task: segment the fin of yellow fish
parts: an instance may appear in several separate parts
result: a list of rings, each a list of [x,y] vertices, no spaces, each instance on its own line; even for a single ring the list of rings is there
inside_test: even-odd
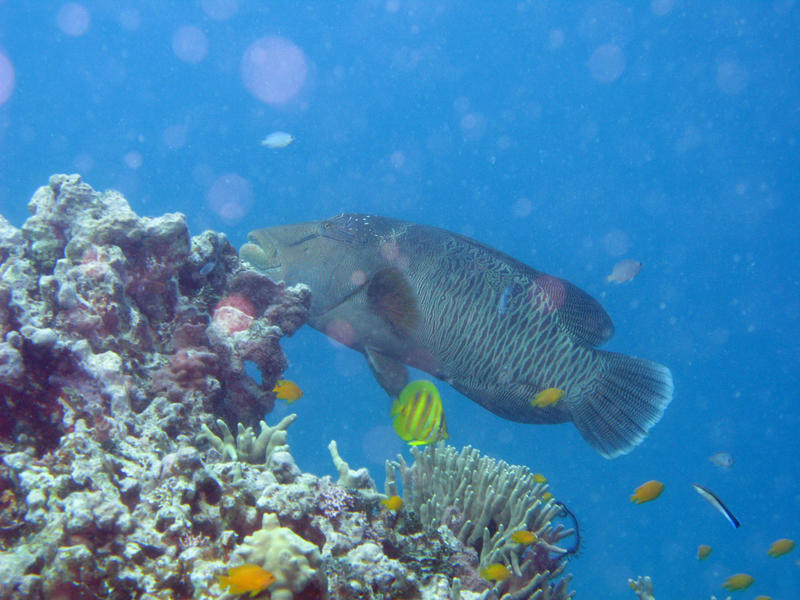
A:
[[[554,405],[564,396],[564,390],[555,387],[551,387],[540,391],[536,394],[530,404],[534,407],[542,408]]]
[[[654,500],[664,491],[664,484],[656,480],[651,480],[640,485],[630,497],[631,502],[638,504]]]

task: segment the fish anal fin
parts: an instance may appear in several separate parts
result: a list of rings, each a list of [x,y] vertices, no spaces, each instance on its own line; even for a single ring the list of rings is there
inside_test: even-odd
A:
[[[376,380],[381,386],[392,398],[396,398],[409,381],[409,376],[407,368],[397,360],[370,348],[366,348],[364,352],[369,366]]]
[[[372,276],[367,287],[367,298],[370,308],[387,320],[396,329],[406,332],[412,330],[418,323],[420,318],[415,295],[411,286],[407,279],[397,268],[388,267],[379,270]]]

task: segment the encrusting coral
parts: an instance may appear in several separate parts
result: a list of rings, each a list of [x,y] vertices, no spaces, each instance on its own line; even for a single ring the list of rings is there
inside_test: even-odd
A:
[[[543,488],[517,489],[469,450],[462,456],[483,471],[461,512],[472,522],[455,528],[456,512],[439,513],[446,483],[429,482],[435,501],[425,501],[423,478],[451,477],[424,453],[414,453],[419,466],[400,464],[409,509],[387,510],[366,469],[351,469],[332,442],[329,448],[339,481],[299,471],[290,452],[287,436],[294,414],[271,426],[263,416],[273,408],[272,387],[288,363],[278,342],[304,322],[311,299],[308,287],[285,288],[244,267],[224,236],[210,231],[190,238],[183,215],[139,218],[117,192],[97,193],[77,176],[56,175],[29,203],[33,214],[19,230],[0,217],[0,600],[228,598],[216,577],[247,561],[271,571],[277,580],[262,594],[279,600],[420,598],[478,600],[500,592],[509,598],[568,599],[565,576],[553,584],[566,559],[557,543],[569,533],[552,524],[558,504],[539,501]],[[479,576],[482,560],[508,560],[519,574],[511,587],[492,586]],[[537,531],[542,541],[536,552],[525,554],[508,545],[508,531],[522,524]],[[246,375],[244,362],[253,361],[261,373],[261,383]],[[540,579],[521,580],[534,565]],[[507,508],[490,488],[515,505]],[[449,456],[450,450],[436,449],[436,458]]]

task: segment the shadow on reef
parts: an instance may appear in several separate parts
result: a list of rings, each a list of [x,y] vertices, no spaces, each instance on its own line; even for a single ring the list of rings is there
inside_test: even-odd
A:
[[[244,268],[224,236],[211,231],[190,238],[183,215],[139,218],[117,192],[96,193],[77,176],[56,175],[29,202],[33,214],[20,230],[0,219],[0,600],[230,598],[217,579],[237,564],[254,563],[269,571],[276,580],[257,596],[274,600],[361,599],[566,600],[572,596],[564,570],[571,549],[557,545],[577,531],[556,522],[566,511],[526,469],[483,457],[469,446],[459,453],[442,445],[414,452],[414,465],[400,460],[387,465],[387,494],[398,494],[397,474],[402,481],[405,506],[390,510],[365,469],[351,470],[332,441],[329,448],[339,479],[300,472],[288,448],[288,431],[295,414],[269,426],[262,418],[274,408],[273,384],[288,365],[278,341],[303,325],[311,295],[306,285],[287,288]],[[480,569],[500,561],[512,572],[504,581],[487,582]],[[535,533],[535,542],[520,546],[510,535],[520,527]],[[262,374],[260,384],[245,374],[245,362],[253,362]]]

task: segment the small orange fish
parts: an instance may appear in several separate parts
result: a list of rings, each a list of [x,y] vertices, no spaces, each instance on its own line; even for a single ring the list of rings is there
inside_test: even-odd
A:
[[[403,500],[400,496],[394,495],[384,499],[381,499],[381,503],[390,511],[397,511],[401,509],[403,505]]]
[[[698,547],[697,556],[698,560],[704,560],[712,553],[712,548],[707,545],[703,544]]]
[[[748,574],[740,573],[731,576],[727,578],[722,587],[730,591],[744,590],[750,587],[754,582],[754,578]]]
[[[282,379],[277,381],[273,391],[278,399],[285,400],[289,404],[290,404],[302,397],[303,393],[300,387],[295,383],[289,380]]]
[[[793,540],[786,538],[782,538],[773,542],[767,552],[769,556],[776,558],[784,555],[792,551],[795,546],[795,542]]]
[[[524,530],[520,530],[514,532],[511,536],[511,540],[516,543],[524,545],[530,545],[538,541],[538,536],[534,533],[530,531]]]
[[[532,477],[533,481],[536,483],[547,483],[547,479],[543,474],[539,473],[535,473]]]
[[[547,407],[556,404],[564,395],[564,390],[552,387],[539,391],[531,402],[532,407]]]
[[[246,564],[230,568],[227,575],[218,575],[219,584],[223,589],[227,587],[230,594],[241,594],[249,592],[251,597],[255,596],[275,582],[275,577],[268,571],[259,565],[253,564]]]
[[[631,502],[638,504],[654,500],[664,491],[664,484],[656,480],[650,480],[639,486],[630,497]]]
[[[769,596],[763,595],[759,595],[754,598],[754,600],[771,600],[773,599]]]
[[[511,575],[511,571],[504,565],[500,563],[493,563],[481,569],[480,573],[481,577],[490,581],[503,581]]]

